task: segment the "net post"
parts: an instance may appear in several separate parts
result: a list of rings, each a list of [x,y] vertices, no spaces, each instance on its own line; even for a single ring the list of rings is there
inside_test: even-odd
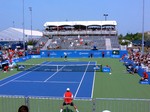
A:
[[[103,72],[102,68],[103,69],[102,63],[100,66],[101,67],[101,71],[99,72]]]

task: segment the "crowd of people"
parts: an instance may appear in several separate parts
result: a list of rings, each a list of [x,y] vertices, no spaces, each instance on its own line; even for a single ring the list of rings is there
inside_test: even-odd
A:
[[[13,59],[18,58],[24,56],[24,50],[20,49],[17,49],[17,48],[14,50],[10,48],[9,49],[5,49],[0,52],[0,67],[1,71],[3,71],[5,73],[9,71],[9,70],[13,70],[13,67],[17,66],[16,65],[16,64],[13,60]]]
[[[150,53],[145,53],[144,55],[141,51],[140,53],[140,50],[129,49],[128,51],[129,53],[128,57],[127,55],[123,55],[121,60],[127,59],[128,60],[124,61],[124,65],[125,65],[128,72],[132,74],[137,73],[139,68],[142,68],[144,70],[143,75],[141,79],[142,80],[148,79],[147,71],[148,72],[150,72]]]
[[[135,51],[132,49],[130,49],[129,52],[130,55],[129,58],[131,60],[137,65],[141,66],[144,70],[145,69],[146,72],[149,72],[150,70],[150,53],[148,53],[142,54],[139,49],[139,51]]]

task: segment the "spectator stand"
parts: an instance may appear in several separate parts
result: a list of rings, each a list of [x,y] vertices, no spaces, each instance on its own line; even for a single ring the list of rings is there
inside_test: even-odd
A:
[[[150,84],[150,72],[147,72],[149,77],[148,76],[148,81],[142,80],[144,81],[139,81],[140,84]],[[143,72],[146,70],[140,67],[138,70],[138,73],[140,77],[143,77]]]
[[[146,73],[148,73],[149,76],[148,81],[139,81],[140,84],[150,84],[150,72],[148,72],[143,68],[140,66],[139,67],[138,71],[137,69],[137,73],[141,78],[143,76],[143,72],[146,71]],[[126,66],[130,64],[133,66],[134,69],[136,65],[134,62],[134,61],[131,60],[126,57],[124,57],[124,58],[120,60],[120,61],[124,63],[125,67]]]
[[[12,62],[16,63],[25,61],[31,58],[31,56],[23,56],[25,57],[16,58],[12,59]],[[10,63],[9,60],[5,60],[5,61],[0,62],[0,70],[2,70],[2,72],[7,65],[9,67]],[[7,71],[9,71],[9,68],[8,69]]]

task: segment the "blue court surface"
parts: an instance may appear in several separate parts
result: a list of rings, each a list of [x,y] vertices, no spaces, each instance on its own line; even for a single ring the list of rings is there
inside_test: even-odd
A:
[[[60,67],[58,70],[58,71],[51,72],[37,71],[32,70],[28,71],[24,71],[20,72],[19,73],[7,78],[0,81],[0,95],[12,95],[35,96],[62,97],[67,88],[69,87],[74,95],[74,98],[91,98],[93,97],[93,93],[95,76],[95,72],[88,72],[88,65],[93,64],[97,64],[94,62],[46,62],[43,64],[50,65],[65,65],[65,66],[73,64],[86,64],[86,65],[83,71],[69,72],[65,72],[59,71]]]

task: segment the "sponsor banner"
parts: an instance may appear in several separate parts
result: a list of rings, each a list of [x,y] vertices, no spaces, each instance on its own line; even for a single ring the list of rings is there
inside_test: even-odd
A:
[[[25,65],[18,65],[17,69],[18,71],[22,71],[25,70]]]
[[[113,55],[110,57],[115,58],[120,58],[120,55]]]
[[[41,58],[41,55],[31,55],[31,58]]]
[[[102,70],[102,72],[111,72],[111,69],[108,67],[103,67]]]
[[[64,53],[66,53],[69,58],[79,58],[77,57],[82,58],[86,58],[91,57],[95,58],[106,57],[119,58],[123,55],[127,53],[127,51],[121,51],[117,52],[119,51],[105,50],[41,50],[40,53],[41,57],[45,57],[58,58],[62,58],[64,57]],[[115,51],[115,55],[114,53]]]

